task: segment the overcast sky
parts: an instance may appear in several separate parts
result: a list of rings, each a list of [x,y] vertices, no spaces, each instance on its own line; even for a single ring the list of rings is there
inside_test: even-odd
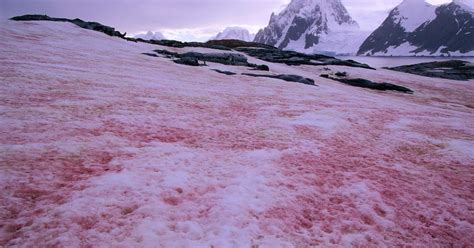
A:
[[[90,21],[94,20],[115,27],[119,30],[131,34],[147,31],[161,31],[167,38],[185,40],[206,40],[228,26],[242,26],[254,32],[267,25],[271,13],[281,10],[291,0],[0,0],[0,18],[5,19],[17,15],[31,13],[46,14],[56,17],[79,18]],[[383,21],[389,10],[399,4],[403,0],[342,0],[350,13],[364,30],[373,30]],[[427,0],[431,3],[438,4],[450,2],[450,0]]]

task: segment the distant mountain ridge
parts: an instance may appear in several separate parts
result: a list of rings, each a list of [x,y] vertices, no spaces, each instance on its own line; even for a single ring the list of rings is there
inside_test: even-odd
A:
[[[162,33],[158,32],[156,32],[148,31],[147,33],[143,34],[139,34],[133,37],[135,38],[139,38],[145,40],[164,40],[166,39],[164,35]]]
[[[392,10],[381,26],[374,31],[364,42],[359,49],[357,55],[383,56],[474,56],[474,12],[472,8],[462,0],[455,0],[451,3],[438,6],[431,5],[423,0],[404,0],[401,4]]]
[[[247,29],[240,27],[228,27],[223,30],[223,31],[219,33],[214,37],[209,40],[239,40],[249,42],[253,41],[255,35],[252,35]]]

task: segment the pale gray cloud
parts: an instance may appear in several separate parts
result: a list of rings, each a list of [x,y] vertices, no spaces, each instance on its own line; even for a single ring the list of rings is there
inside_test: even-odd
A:
[[[242,26],[248,28],[251,32],[255,32],[267,24],[271,13],[279,10],[290,0],[0,0],[0,18],[5,19],[17,15],[32,13],[46,14],[57,17],[80,18],[86,20],[95,20],[115,27],[122,31],[133,33],[145,31],[161,31],[170,38],[186,40],[205,40],[227,26]],[[350,13],[360,24],[363,29],[368,30],[376,28],[386,16],[389,10],[401,2],[401,0],[343,0]],[[436,5],[450,0],[429,0]]]

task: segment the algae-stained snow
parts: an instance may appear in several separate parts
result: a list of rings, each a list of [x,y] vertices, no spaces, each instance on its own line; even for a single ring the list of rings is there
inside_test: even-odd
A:
[[[273,73],[297,74],[315,79],[319,88],[272,79],[221,75],[209,69],[224,69],[240,73],[248,70],[244,67],[229,67],[209,63],[209,67],[190,67],[174,64],[170,60],[142,55],[158,46],[129,42],[64,23],[7,21],[0,24],[0,193],[0,246],[13,247],[49,246],[68,247],[249,247],[282,247],[337,246],[388,247],[410,245],[417,247],[467,247],[474,243],[474,81],[461,82],[428,78],[383,70],[374,71],[334,66],[329,68],[334,71],[346,71],[359,77],[399,84],[415,90],[413,95],[372,91],[344,85],[318,77],[324,71],[322,67],[306,66],[293,67],[268,63]]]

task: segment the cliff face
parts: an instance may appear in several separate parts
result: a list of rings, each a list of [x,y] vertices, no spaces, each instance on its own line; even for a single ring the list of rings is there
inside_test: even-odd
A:
[[[338,0],[293,0],[281,13],[272,15],[268,26],[257,33],[254,41],[275,46],[279,48],[311,53],[317,51],[335,51],[330,44],[337,39],[339,44],[343,32],[350,37],[355,38],[349,33],[359,31],[359,26],[351,17],[342,3]],[[348,52],[356,52],[358,47]]]

